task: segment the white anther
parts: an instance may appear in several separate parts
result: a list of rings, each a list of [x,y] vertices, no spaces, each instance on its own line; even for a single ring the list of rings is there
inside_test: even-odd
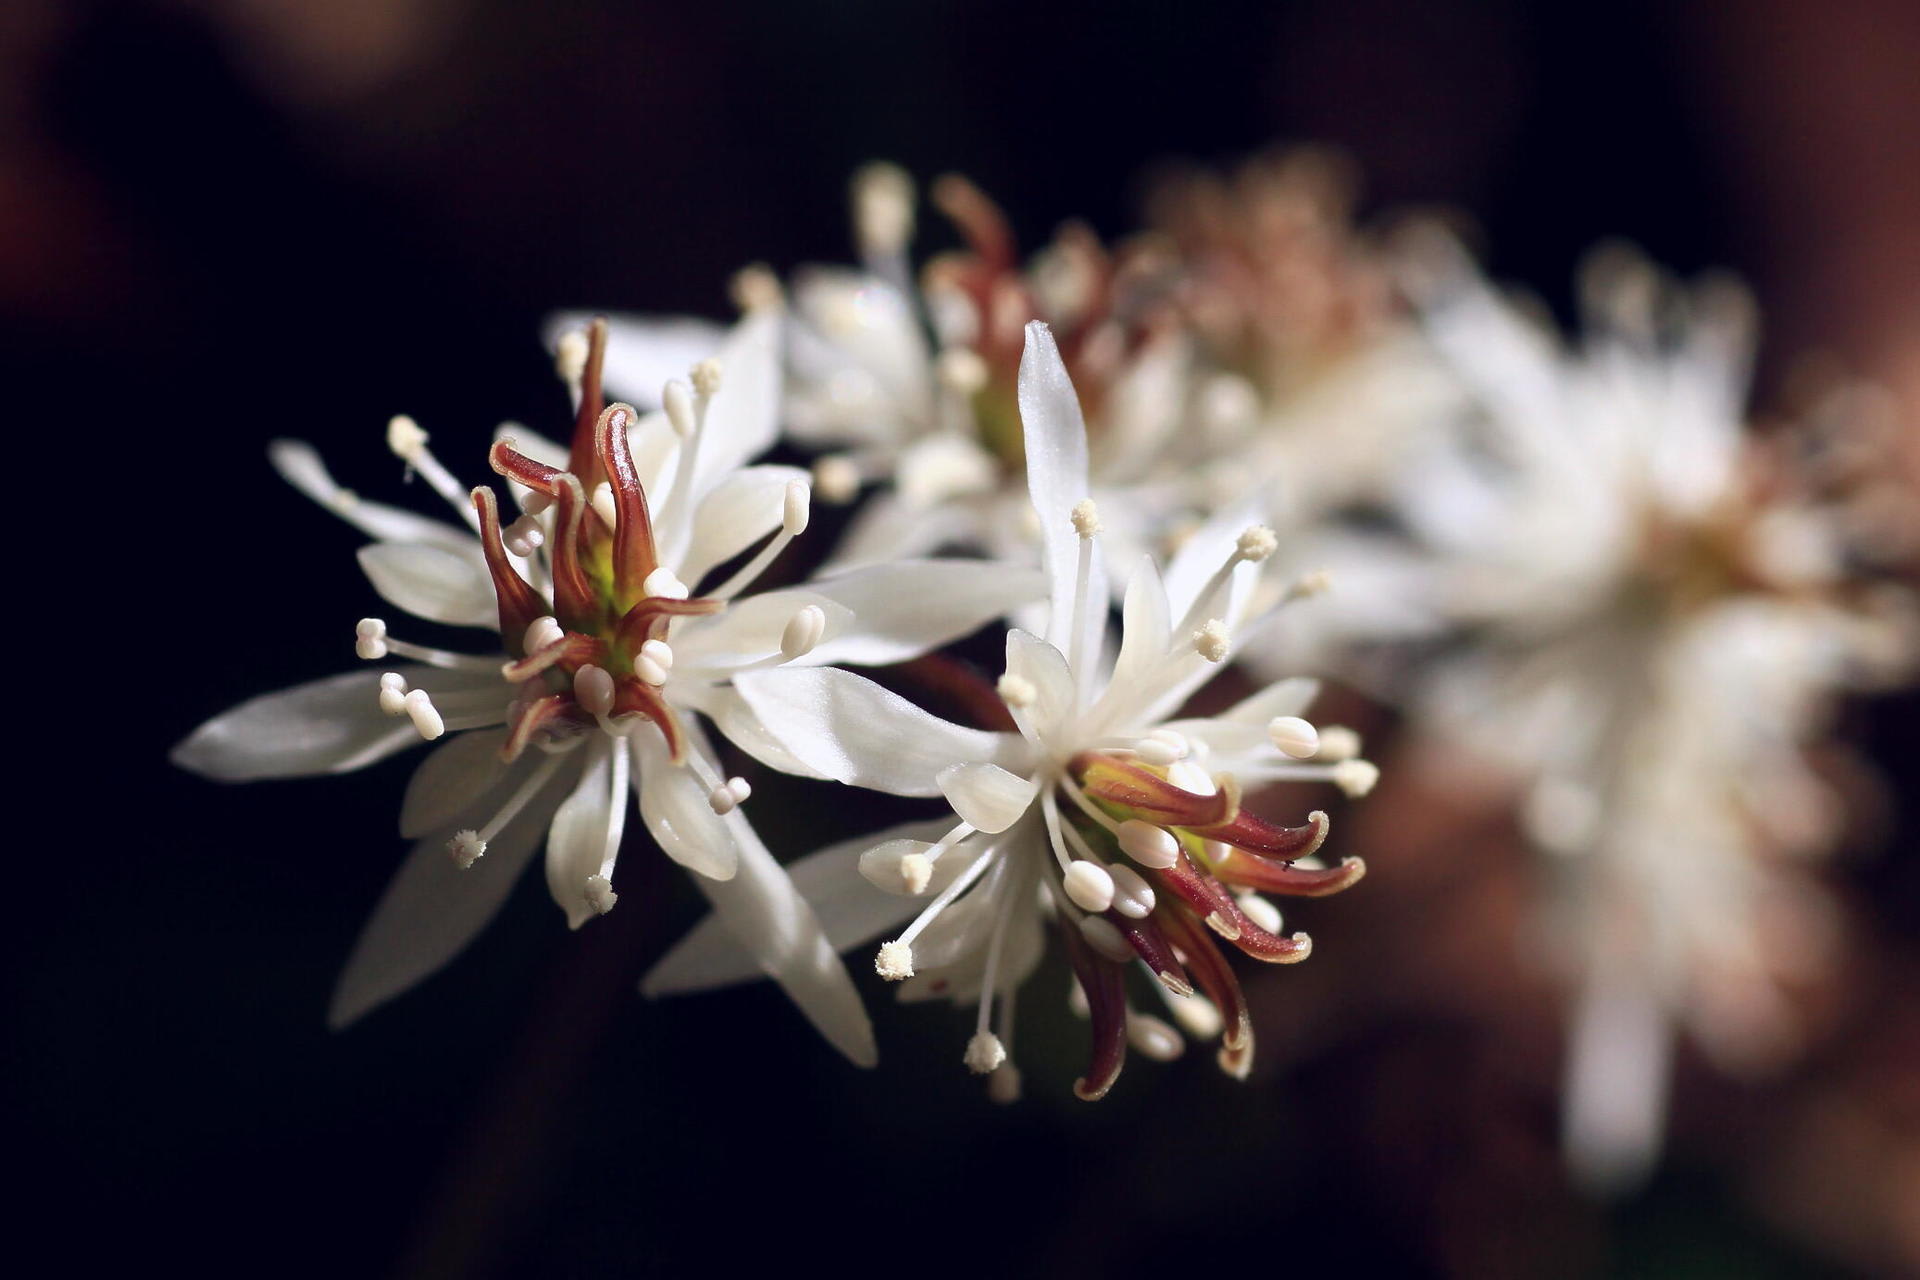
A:
[[[683,440],[692,436],[696,429],[696,420],[691,391],[686,383],[678,379],[671,379],[665,385],[663,391],[663,405],[675,434]]]
[[[985,362],[971,347],[955,346],[942,351],[937,362],[937,373],[943,385],[963,395],[973,395],[986,385],[990,373]]]
[[[1289,591],[1294,598],[1304,598],[1322,594],[1331,589],[1333,582],[1333,576],[1330,570],[1322,569],[1306,573],[1296,580]]]
[[[604,915],[611,911],[617,902],[618,895],[612,888],[607,876],[597,874],[587,878],[584,885],[584,898],[597,914]]]
[[[1185,1041],[1177,1029],[1165,1021],[1154,1016],[1129,1010],[1127,1017],[1127,1037],[1132,1048],[1152,1060],[1166,1062],[1179,1058],[1184,1051]]]
[[[819,606],[810,604],[799,609],[790,619],[783,631],[780,644],[783,657],[789,660],[798,658],[812,651],[821,641],[824,636],[826,625],[826,615]]]
[[[536,517],[530,514],[523,514],[506,527],[502,536],[503,544],[508,552],[523,559],[531,557],[544,543],[544,534]]]
[[[1096,863],[1084,859],[1071,862],[1063,874],[1063,888],[1069,899],[1084,911],[1097,913],[1102,912],[1112,905],[1115,889],[1114,880],[1105,868]]]
[[[1021,1095],[1022,1078],[1017,1067],[1009,1061],[1005,1063],[988,1077],[988,1096],[991,1101],[1004,1105],[1017,1102]]]
[[[1146,763],[1164,767],[1187,757],[1191,751],[1191,745],[1185,737],[1176,731],[1158,727],[1135,744],[1135,752]]]
[[[1073,978],[1070,982],[1066,1003],[1069,1012],[1076,1018],[1085,1019],[1090,1017],[1090,1005],[1084,989],[1077,979]]]
[[[797,536],[807,528],[809,522],[811,491],[807,481],[795,479],[789,482],[785,490],[782,523],[783,532],[791,536]]]
[[[399,716],[405,712],[404,700],[407,690],[405,678],[398,673],[389,672],[382,675],[380,679],[378,702],[380,709],[389,716]]]
[[[1362,748],[1362,737],[1354,730],[1345,726],[1322,726],[1319,731],[1319,748],[1315,757],[1319,761],[1334,763],[1351,759],[1359,755]]]
[[[555,364],[557,375],[571,388],[578,388],[584,376],[585,366],[589,353],[589,342],[584,331],[572,330],[562,335],[556,347]]]
[[[1277,536],[1271,528],[1261,525],[1254,525],[1243,531],[1237,539],[1236,554],[1239,559],[1254,563],[1260,563],[1270,557],[1277,548]]]
[[[891,257],[902,252],[911,239],[914,222],[914,184],[905,170],[891,163],[873,161],[857,170],[852,181],[852,197],[856,240],[864,257]]]
[[[1225,622],[1220,619],[1211,619],[1194,631],[1192,638],[1195,649],[1207,662],[1220,663],[1225,661],[1229,653],[1229,633]]]
[[[898,867],[900,876],[907,893],[916,896],[924,894],[929,888],[933,870],[933,863],[925,854],[916,852],[901,856]]]
[[[542,616],[533,620],[528,626],[523,636],[523,649],[530,654],[542,650],[564,638],[564,632],[554,617]]]
[[[449,840],[446,847],[449,854],[456,865],[463,870],[470,868],[486,851],[487,844],[474,829],[463,829],[455,833]]]
[[[1098,952],[1107,959],[1120,963],[1125,963],[1135,958],[1135,952],[1118,929],[1101,915],[1085,915],[1080,918],[1079,927],[1084,939]]]
[[[657,688],[664,685],[669,675],[668,670],[643,653],[635,656],[633,663],[633,671],[636,677],[644,683]]]
[[[522,510],[525,514],[535,516],[542,515],[553,507],[557,501],[554,497],[540,491],[527,491],[521,501]]]
[[[884,979],[891,981],[902,981],[914,976],[913,956],[910,944],[898,941],[891,941],[881,945],[876,955],[875,970]]]
[[[717,394],[721,386],[722,364],[717,358],[709,358],[701,361],[693,367],[690,375],[694,392],[702,398],[710,399]]]
[[[1241,911],[1255,925],[1268,933],[1278,935],[1282,927],[1282,916],[1277,906],[1269,900],[1255,893],[1247,892],[1237,896],[1236,901]]]
[[[1217,1008],[1209,1001],[1200,995],[1182,995],[1169,991],[1162,991],[1175,1020],[1188,1035],[1201,1040],[1210,1039],[1219,1035],[1223,1028],[1223,1020]]]
[[[423,739],[430,741],[436,739],[445,732],[444,720],[434,706],[427,691],[423,689],[415,689],[404,695],[402,707]]]
[[[359,658],[371,661],[386,657],[388,653],[386,625],[383,620],[375,618],[363,618],[356,625],[355,653]]]
[[[777,276],[769,267],[761,262],[739,269],[730,282],[730,295],[736,306],[743,312],[755,312],[779,306],[783,302],[784,294]]]
[[[1168,767],[1167,780],[1176,787],[1195,795],[1206,796],[1216,794],[1218,788],[1212,777],[1192,759],[1183,759]]]
[[[643,593],[647,596],[674,599],[686,599],[689,593],[687,586],[667,566],[659,566],[647,575],[642,584]]]
[[[1076,534],[1083,539],[1090,538],[1100,532],[1101,528],[1097,507],[1092,498],[1085,498],[1075,505],[1071,513],[1071,521]]]
[[[610,483],[602,482],[594,487],[589,500],[592,508],[608,526],[614,526],[617,522],[618,513]]]
[[[1137,919],[1149,916],[1156,904],[1156,896],[1151,886],[1132,868],[1120,863],[1116,863],[1107,868],[1114,886],[1113,908],[1124,916]]]
[[[1305,719],[1295,716],[1282,716],[1273,718],[1267,725],[1267,735],[1275,747],[1284,754],[1295,759],[1309,759],[1316,754],[1320,746],[1319,734],[1315,727]]]
[[[413,463],[428,441],[428,434],[408,415],[396,415],[390,419],[387,429],[387,444],[391,452],[409,464]]]
[[[1341,761],[1332,768],[1332,780],[1350,798],[1365,797],[1375,786],[1379,778],[1379,768],[1367,760],[1355,758]]]
[[[822,498],[831,504],[840,505],[850,502],[857,496],[861,483],[860,470],[854,462],[844,456],[832,455],[817,459],[812,468],[813,487]]]
[[[576,671],[573,682],[573,694],[578,704],[592,716],[601,717],[611,713],[615,698],[615,685],[612,677],[605,669],[593,664],[585,664]]]
[[[990,1032],[981,1031],[971,1037],[965,1050],[964,1061],[969,1070],[976,1074],[987,1074],[994,1071],[1004,1063],[1006,1056],[1004,1046],[997,1036]]]
[[[751,787],[744,778],[736,776],[730,778],[710,791],[708,797],[709,806],[717,815],[724,815],[733,811],[751,795]]]
[[[1029,679],[1008,671],[999,678],[996,686],[998,694],[1007,705],[1016,709],[1029,707],[1034,704],[1038,696],[1037,688]]]
[[[670,671],[674,664],[674,652],[668,643],[659,639],[649,639],[643,643],[638,654],[664,671]]]
[[[1119,825],[1117,837],[1121,849],[1136,862],[1153,869],[1167,869],[1179,859],[1179,842],[1164,829],[1139,819],[1128,819]]]

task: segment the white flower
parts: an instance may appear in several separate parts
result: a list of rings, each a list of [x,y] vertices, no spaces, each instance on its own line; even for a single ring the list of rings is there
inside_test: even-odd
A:
[[[1583,283],[1588,321],[1583,345],[1570,350],[1493,293],[1451,241],[1429,237],[1409,272],[1433,340],[1475,393],[1480,414],[1414,472],[1401,508],[1424,545],[1435,607],[1474,644],[1418,666],[1417,711],[1430,730],[1503,766],[1523,785],[1522,814],[1534,843],[1553,858],[1542,930],[1578,991],[1567,1080],[1567,1141],[1577,1174],[1596,1185],[1630,1181],[1644,1172],[1659,1146],[1671,1035],[1683,1025],[1722,1068],[1749,1073],[1782,1057],[1796,1033],[1781,981],[1817,962],[1828,923],[1823,895],[1790,861],[1831,837],[1836,807],[1803,755],[1837,693],[1907,652],[1900,630],[1846,569],[1842,513],[1809,489],[1807,470],[1741,429],[1752,341],[1750,301],[1725,283],[1683,293],[1624,251],[1597,256]]]
[[[1270,530],[1219,521],[1192,537],[1163,578],[1144,557],[1126,589],[1123,638],[1116,655],[1102,656],[1107,604],[1098,536],[1102,515],[1087,498],[1086,436],[1072,384],[1046,325],[1029,324],[1018,383],[1031,505],[1039,518],[1050,591],[1048,638],[1013,629],[998,690],[1005,728],[987,732],[942,721],[856,674],[825,667],[743,675],[737,686],[769,732],[808,768],[840,782],[907,796],[945,796],[958,820],[908,824],[873,840],[837,845],[795,865],[795,878],[829,906],[829,935],[851,946],[911,916],[913,921],[881,948],[875,966],[910,998],[940,996],[977,1004],[976,1028],[963,1057],[973,1071],[994,1074],[996,1095],[1010,1095],[1013,993],[1041,957],[1043,924],[1057,924],[1094,1020],[1093,1062],[1075,1092],[1100,1098],[1117,1078],[1128,1042],[1157,1057],[1177,1053],[1181,1040],[1161,1020],[1128,1007],[1125,964],[1139,958],[1184,1024],[1223,1034],[1222,1065],[1240,1075],[1251,1065],[1252,1034],[1238,984],[1207,931],[1266,961],[1305,959],[1306,934],[1280,935],[1278,913],[1258,892],[1321,895],[1350,885],[1364,872],[1357,859],[1329,868],[1293,865],[1319,848],[1328,820],[1316,811],[1302,827],[1274,828],[1239,807],[1241,787],[1287,777],[1371,783],[1359,760],[1308,762],[1322,750],[1315,729],[1298,715],[1315,691],[1312,681],[1281,682],[1211,719],[1170,719],[1231,655],[1247,625],[1253,582],[1275,547]],[[657,990],[709,986],[747,976],[704,927],[667,957],[647,982]]]
[[[177,764],[226,781],[356,769],[414,742],[453,733],[415,772],[401,812],[402,833],[419,839],[361,936],[335,993],[329,1020],[339,1026],[417,982],[452,958],[492,916],[545,833],[547,885],[574,928],[611,908],[630,785],[656,843],[685,867],[757,963],[780,982],[833,1043],[862,1064],[874,1060],[870,1028],[853,988],[814,916],[741,814],[745,780],[725,777],[696,713],[748,753],[779,768],[804,770],[765,733],[730,683],[740,672],[792,663],[900,661],[976,628],[1039,593],[1038,577],[959,561],[885,564],[796,588],[747,596],[744,591],[808,523],[810,492],[803,471],[745,463],[773,442],[779,405],[778,312],[749,313],[713,358],[666,387],[661,411],[643,417],[625,404],[602,405],[603,324],[562,350],[562,369],[575,376],[579,406],[570,447],[519,432],[496,441],[490,462],[512,485],[525,513],[503,526],[492,489],[463,491],[426,446],[426,434],[404,417],[389,427],[389,445],[463,516],[470,532],[361,499],[338,487],[307,445],[276,443],[274,463],[293,484],[376,539],[360,556],[372,584],[393,604],[435,622],[496,629],[503,653],[478,658],[405,642],[370,617],[357,630],[358,655],[383,666],[255,699],[205,724],[174,751]]]

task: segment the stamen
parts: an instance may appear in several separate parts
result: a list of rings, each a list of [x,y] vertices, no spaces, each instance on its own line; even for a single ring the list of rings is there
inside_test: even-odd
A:
[[[910,944],[898,940],[883,943],[878,950],[875,962],[875,969],[879,976],[888,981],[903,981],[914,976],[913,958]]]
[[[1313,725],[1305,719],[1295,716],[1274,717],[1267,726],[1268,737],[1275,747],[1284,754],[1295,759],[1305,760],[1313,757],[1320,749],[1319,734]]]
[[[448,842],[447,849],[455,864],[462,870],[468,869],[485,853],[486,844],[474,829],[464,829],[455,833]]]
[[[1091,498],[1086,498],[1076,504],[1071,513],[1071,522],[1078,537],[1083,541],[1090,539],[1100,532],[1101,526],[1096,505]]]
[[[404,697],[407,691],[407,683],[403,676],[394,671],[381,675],[378,699],[380,709],[389,716],[398,716],[405,713]]]
[[[943,386],[961,396],[973,396],[988,383],[990,372],[985,361],[971,347],[953,346],[941,352],[936,362],[936,372]]]
[[[388,448],[407,464],[410,470],[419,473],[439,495],[459,512],[466,523],[478,533],[479,528],[475,513],[466,499],[465,489],[437,459],[427,447],[428,434],[408,415],[395,415],[388,424],[387,437]]]
[[[843,455],[829,455],[816,460],[812,469],[813,488],[824,500],[834,505],[845,505],[857,497],[862,481],[861,473],[857,464]]]
[[[1098,913],[1107,910],[1113,903],[1115,888],[1113,878],[1105,868],[1091,861],[1076,860],[1069,865],[1063,877],[1063,888],[1069,899],[1084,911]]]
[[[1143,877],[1126,865],[1117,863],[1107,868],[1113,887],[1112,908],[1120,914],[1133,919],[1142,919],[1150,915],[1156,904],[1156,896]]]
[[[597,719],[607,716],[614,707],[615,685],[612,677],[604,668],[590,664],[581,667],[574,673],[573,690],[575,699],[584,710]]]
[[[1127,1017],[1128,1041],[1132,1048],[1153,1060],[1163,1062],[1175,1061],[1184,1052],[1185,1042],[1177,1030],[1166,1022],[1154,1016],[1129,1010]]]
[[[1261,563],[1271,556],[1277,548],[1277,537],[1271,528],[1261,525],[1254,525],[1243,531],[1237,540],[1235,553],[1238,559],[1252,563]]]
[[[691,381],[696,395],[701,399],[710,400],[717,394],[721,387],[722,363],[716,358],[711,357],[701,361],[694,366],[691,372]]]
[[[445,723],[433,704],[430,696],[425,689],[415,689],[405,694],[402,703],[404,710],[423,739],[431,741],[445,733]]]
[[[1367,760],[1355,758],[1341,761],[1333,766],[1332,773],[1333,782],[1350,798],[1364,797],[1374,788],[1379,778],[1379,768]]]
[[[606,876],[596,874],[587,878],[584,885],[584,897],[598,915],[606,915],[612,910],[618,899],[618,894],[612,889],[610,881]]]
[[[1007,1060],[1004,1047],[998,1037],[988,1031],[978,1031],[969,1040],[964,1057],[965,1066],[975,1074],[988,1074],[999,1068]]]
[[[565,757],[555,753],[540,762],[487,823],[477,831],[468,829],[456,832],[446,845],[457,866],[467,870],[486,850],[488,845],[550,779]]]
[[[589,352],[588,342],[584,331],[570,330],[561,336],[556,348],[555,357],[556,372],[574,396],[578,396]]]
[[[908,174],[896,164],[874,162],[863,166],[855,173],[852,184],[852,199],[855,235],[861,258],[875,268],[886,266],[904,252],[912,236],[914,224],[914,185]]]
[[[1038,692],[1034,684],[1023,676],[1009,672],[1002,675],[997,682],[996,689],[1003,701],[1011,708],[1022,709],[1032,706],[1037,700]]]
[[[650,639],[641,644],[640,655],[655,664],[664,671],[671,671],[674,664],[674,652],[667,642],[657,639]]]
[[[782,527],[752,559],[727,579],[722,585],[707,593],[707,598],[725,600],[730,598],[760,576],[785,549],[797,535],[805,530],[810,518],[810,488],[804,481],[794,480],[788,484],[785,495]]]
[[[668,567],[660,566],[647,575],[643,583],[642,589],[645,596],[672,599],[686,599],[689,595],[689,589]]]
[[[1357,732],[1346,726],[1333,725],[1319,728],[1319,748],[1315,758],[1321,761],[1336,763],[1357,757],[1362,749],[1362,738]]]
[[[1095,536],[1101,526],[1093,500],[1088,498],[1080,501],[1072,510],[1071,519],[1078,538],[1078,547],[1074,593],[1069,622],[1069,669],[1073,680],[1076,706],[1085,706],[1091,674],[1089,670],[1088,648],[1094,641],[1096,619],[1092,615],[1098,604],[1092,600],[1092,562]]]
[[[751,787],[743,777],[734,776],[709,791],[708,803],[715,814],[724,815],[731,812],[748,799],[751,793]]]
[[[789,536],[797,536],[807,528],[810,517],[810,486],[804,481],[795,479],[788,483],[784,496],[782,529]]]
[[[389,651],[386,639],[386,625],[383,620],[375,618],[363,618],[356,625],[355,653],[360,659],[372,661],[387,657]]]
[[[565,633],[554,618],[548,614],[535,619],[527,627],[523,637],[523,647],[527,653],[531,654],[539,652],[565,639]]]
[[[898,868],[901,880],[908,894],[915,896],[923,895],[930,885],[934,862],[925,854],[916,852],[901,856]]]
[[[692,437],[696,428],[696,422],[691,390],[683,380],[671,379],[665,385],[663,391],[663,404],[671,426],[677,437],[684,441]]]
[[[1289,599],[1305,599],[1322,594],[1330,590],[1333,584],[1333,576],[1330,570],[1322,569],[1305,573],[1290,586],[1287,595]]]
[[[1191,745],[1185,737],[1176,731],[1162,727],[1154,730],[1133,744],[1136,755],[1148,764],[1165,767],[1185,758],[1193,751]]]
[[[739,269],[729,283],[729,297],[741,311],[749,313],[780,306],[784,300],[784,292],[777,277],[771,269],[761,262]]]
[[[506,550],[517,557],[524,559],[531,557],[544,544],[545,536],[536,516],[530,513],[524,513],[505,529],[502,540]]]
[[[1223,620],[1216,618],[1208,621],[1192,633],[1193,648],[1208,662],[1219,664],[1226,660],[1230,652],[1228,629]]]
[[[1120,824],[1118,832],[1119,845],[1125,853],[1143,866],[1154,869],[1165,869],[1171,867],[1180,855],[1178,841],[1165,829],[1138,819],[1130,819]]]
[[[407,657],[442,669],[491,670],[497,665],[494,659],[458,653],[399,640],[390,635],[383,620],[375,618],[364,618],[356,624],[355,655],[365,660],[377,660],[391,656]]]
[[[826,623],[824,611],[818,606],[809,604],[803,607],[794,614],[783,631],[780,646],[783,657],[790,661],[799,658],[812,651],[820,642],[824,635]]]
[[[1078,920],[1078,927],[1083,937],[1093,949],[1108,960],[1123,964],[1134,959],[1134,951],[1125,938],[1113,924],[1099,915],[1085,915]]]
[[[1259,928],[1269,933],[1279,935],[1283,925],[1281,912],[1275,904],[1255,893],[1245,892],[1236,896],[1236,901],[1242,912]]]

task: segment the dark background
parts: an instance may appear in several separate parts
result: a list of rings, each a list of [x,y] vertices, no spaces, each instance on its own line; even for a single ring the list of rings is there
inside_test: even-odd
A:
[[[11,1162],[35,1191],[20,1217],[82,1274],[124,1265],[263,1275],[554,1275],[830,1267],[852,1274],[1099,1274],[1338,1267],[1345,1273],[1819,1275],[1841,1264],[1765,1219],[1738,1192],[1739,1144],[1688,1143],[1647,1193],[1606,1210],[1584,1209],[1556,1184],[1550,1095],[1472,1102],[1502,1057],[1441,1016],[1275,1050],[1275,1068],[1236,1086],[1199,1051],[1169,1068],[1136,1061],[1110,1099],[1091,1108],[1067,1094],[1083,1030],[1060,1012],[1057,973],[1023,1000],[1028,1100],[997,1110],[959,1067],[960,1013],[892,1007],[869,973],[884,1061],[873,1074],[846,1068],[768,988],[653,1005],[630,992],[641,968],[697,914],[690,891],[642,845],[627,853],[620,911],[569,937],[535,876],[453,968],[339,1036],[321,1025],[335,969],[403,849],[392,827],[411,758],[346,778],[222,788],[166,769],[166,746],[240,698],[352,666],[350,628],[375,602],[350,557],[359,537],[275,481],[262,450],[278,434],[318,443],[344,483],[378,497],[403,494],[381,433],[390,413],[412,412],[464,478],[494,422],[514,417],[557,433],[566,405],[536,338],[556,306],[726,314],[725,281],[739,265],[846,259],[845,177],[867,158],[969,174],[1004,204],[1028,245],[1073,215],[1112,235],[1136,225],[1143,174],[1165,158],[1225,161],[1278,141],[1317,139],[1350,147],[1367,172],[1366,211],[1444,202],[1478,221],[1494,270],[1560,302],[1582,249],[1623,234],[1682,272],[1726,264],[1757,281],[1773,316],[1765,386],[1784,381],[1785,352],[1825,344],[1867,369],[1889,358],[1870,236],[1912,192],[1863,175],[1877,145],[1910,156],[1911,104],[1863,89],[1823,114],[1824,84],[1867,85],[1904,35],[1879,6],[1460,3],[629,5],[588,0],[269,5],[200,3],[22,5],[7,17],[1,337],[27,405],[13,447],[38,453],[15,487],[54,495],[60,515],[17,533],[41,628],[85,635],[55,722],[77,740],[28,773],[16,857],[29,871],[8,943],[5,1081]],[[1846,864],[1877,933],[1912,939],[1916,877],[1897,828],[1892,856]],[[757,821],[777,853],[800,853],[832,826],[818,791],[758,782]],[[1336,992],[1369,943],[1325,911],[1309,981]],[[1854,714],[1899,776],[1912,703]],[[1392,850],[1366,849],[1379,880],[1393,875]],[[1373,1094],[1418,1099],[1416,1123]]]

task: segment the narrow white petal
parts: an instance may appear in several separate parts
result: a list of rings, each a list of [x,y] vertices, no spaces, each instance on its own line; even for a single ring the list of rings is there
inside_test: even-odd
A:
[[[1048,575],[1053,612],[1048,634],[1057,643],[1065,646],[1074,592],[1079,539],[1069,519],[1073,507],[1090,495],[1085,427],[1079,402],[1048,325],[1036,320],[1027,324],[1025,346],[1018,374],[1018,404],[1024,432],[1029,493],[1042,530],[1044,567]]]
[[[447,964],[494,917],[537,845],[560,791],[571,779],[566,768],[489,842],[486,854],[465,870],[454,865],[445,845],[456,826],[483,822],[491,801],[502,799],[535,763],[524,759],[496,791],[490,792],[453,823],[417,841],[360,934],[334,992],[328,1015],[329,1025],[338,1029]]]
[[[1126,724],[1150,691],[1147,678],[1169,650],[1171,624],[1170,607],[1157,569],[1151,557],[1142,555],[1129,581],[1123,602],[1121,643],[1107,687],[1103,692],[1095,715],[1102,725]]]
[[[1320,691],[1321,681],[1306,677],[1294,677],[1277,681],[1244,699],[1219,715],[1219,719],[1253,725],[1262,729],[1275,717],[1303,715]]]
[[[980,547],[987,544],[977,506],[955,502],[930,509],[918,508],[891,491],[880,491],[867,498],[849,524],[824,572],[838,572],[854,567],[904,558],[927,556],[946,547]]]
[[[302,441],[279,439],[269,444],[269,459],[276,470],[289,483],[323,507],[374,538],[386,541],[424,542],[454,548],[470,544],[473,536],[464,528],[422,516],[414,512],[364,499],[335,483],[316,450]]]
[[[931,715],[867,679],[839,669],[788,669],[750,673],[737,679],[736,686],[771,735],[810,768],[844,783],[900,795],[927,796],[938,794],[937,774],[950,765],[969,762],[1017,764],[1028,754],[1018,736],[967,729]]]
[[[630,736],[634,754],[634,786],[639,796],[642,818],[662,850],[675,861],[697,873],[696,879],[726,880],[736,874],[739,852],[732,829],[711,807],[706,789],[689,769],[673,763],[659,734],[646,725]],[[690,743],[689,751],[701,749]],[[692,736],[692,726],[683,726]]]
[[[676,572],[691,586],[697,586],[702,578],[716,566],[731,560],[781,527],[788,485],[807,479],[807,473],[795,467],[764,465],[741,468],[722,479],[700,502],[694,516],[690,547],[675,562]]]
[[[1263,508],[1250,502],[1236,504],[1217,513],[1183,542],[1164,574],[1163,585],[1172,616],[1178,618],[1185,615],[1216,571],[1234,551],[1240,534],[1251,525],[1265,523]],[[1209,616],[1227,617],[1224,607],[1214,607]]]
[[[1037,695],[1033,706],[1026,711],[1028,721],[1042,736],[1052,733],[1074,713],[1075,695],[1073,679],[1065,656],[1053,645],[1024,630],[1015,629],[1008,631],[1006,645],[1006,673],[1029,681]]]
[[[605,854],[608,829],[612,814],[610,748],[597,743],[588,748],[592,754],[577,783],[554,812],[547,839],[545,870],[549,892],[567,917],[569,928],[578,928],[596,913],[585,896],[586,879],[598,874]],[[622,749],[615,743],[611,749]]]
[[[371,583],[384,599],[418,617],[451,625],[498,628],[499,613],[494,590],[477,541],[472,541],[460,553],[442,546],[422,543],[378,542],[359,548],[358,560]]]
[[[694,364],[718,352],[725,336],[722,326],[694,318],[615,315],[608,317],[608,337],[603,366],[603,384],[611,398],[624,400],[646,410],[661,404],[662,387],[671,378],[685,379]],[[554,349],[565,332],[585,330],[593,317],[587,312],[555,314],[545,325],[548,348]]]
[[[806,765],[776,740],[766,729],[738,691],[730,686],[707,686],[680,696],[680,703],[694,708],[706,715],[728,740],[755,759],[779,771],[797,776],[824,779],[824,775]]]
[[[717,354],[721,365],[721,387],[709,406],[700,442],[693,492],[695,499],[708,493],[726,475],[773,445],[777,434],[781,391],[780,344],[782,316],[775,307],[749,313],[736,325]]]
[[[502,729],[458,734],[434,749],[414,771],[404,796],[400,819],[400,835],[414,839],[454,821],[458,814],[497,785],[510,767],[499,756],[507,731]]]
[[[1044,597],[1046,583],[1042,574],[989,561],[947,560],[902,560],[856,569],[808,584],[807,589],[852,609],[853,623],[802,660],[811,665],[839,664],[884,665],[916,657],[969,634],[1026,604]]]
[[[782,637],[795,614],[808,606],[819,607],[826,620],[822,643],[828,643],[854,622],[852,611],[824,595],[807,588],[762,593],[731,602],[722,613],[688,620],[674,634],[675,669],[683,673],[697,671],[726,672],[781,652]]]
[[[937,780],[941,791],[963,821],[983,832],[996,833],[1006,830],[1025,812],[1037,793],[1036,784],[1029,779],[1009,772],[993,764],[967,763],[949,767],[938,775]]]

